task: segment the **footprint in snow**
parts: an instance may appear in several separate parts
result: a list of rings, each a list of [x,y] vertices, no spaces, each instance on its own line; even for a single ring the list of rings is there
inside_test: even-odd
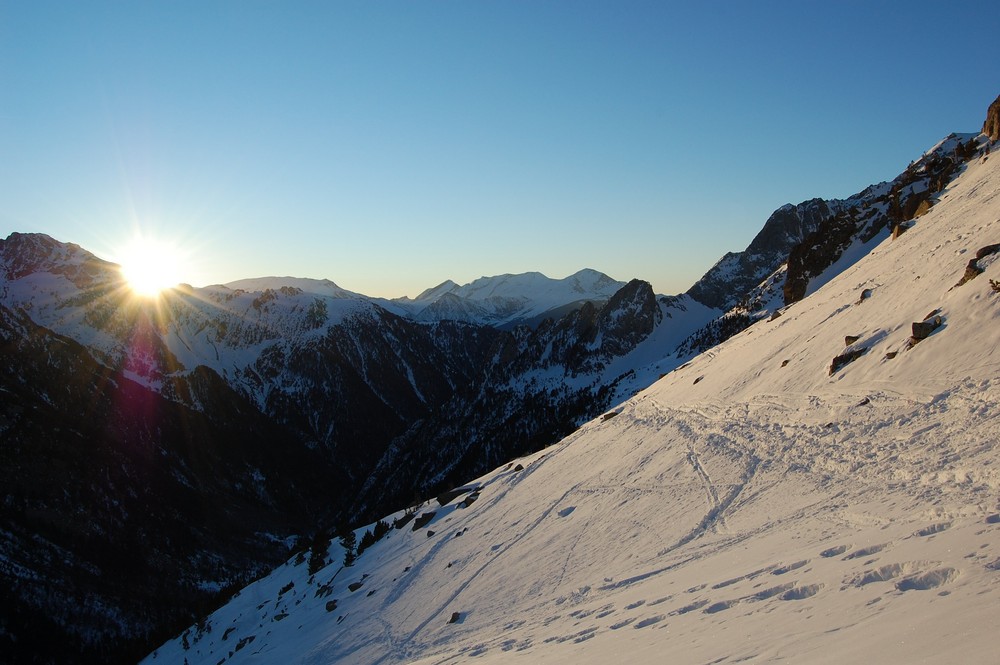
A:
[[[765,600],[777,595],[785,593],[794,588],[794,582],[788,583],[766,589],[759,592],[750,597],[755,600]]]
[[[935,575],[925,572],[927,568],[934,566],[936,562],[924,561],[909,562],[888,564],[875,569],[867,570],[846,581],[846,584],[859,588],[873,583],[891,581],[900,578],[913,581],[907,582],[905,590],[920,588],[933,588],[953,579],[957,574],[956,569],[944,568],[930,572],[942,574]],[[941,571],[952,571],[949,573],[941,573]]]
[[[681,615],[700,609],[709,603],[707,600],[698,600],[693,603],[689,604],[670,613],[671,616],[676,615]]]
[[[615,613],[616,610],[613,604],[608,604],[600,609],[596,615],[596,618],[603,618]]]
[[[813,584],[800,587],[796,587],[780,595],[779,598],[786,601],[795,600],[803,600],[811,597],[815,595],[823,588],[824,584]]]
[[[869,546],[855,551],[843,558],[844,561],[851,560],[868,556],[881,552],[887,548],[889,544],[881,544]]]
[[[552,636],[542,641],[545,643],[563,643],[569,641],[577,643],[590,639],[598,629],[595,625],[573,634],[562,636]]]
[[[901,591],[920,590],[929,590],[937,588],[952,581],[958,577],[959,571],[954,568],[946,567],[906,577],[898,581],[895,585],[897,590]]]
[[[738,603],[739,599],[734,599],[732,600],[720,601],[706,607],[703,612],[707,614],[712,614],[720,612],[730,608]]]
[[[659,623],[664,620],[667,616],[660,614],[662,615],[656,615],[642,620],[634,624],[634,629],[640,629]]]
[[[846,544],[844,545],[839,545],[825,550],[820,553],[820,556],[827,558],[838,556],[850,550],[851,545]]]
[[[775,569],[772,572],[773,575],[782,575],[802,567],[809,563],[809,560],[802,560],[797,562],[790,564],[786,566],[782,566]]]
[[[912,534],[917,537],[927,537],[944,531],[950,528],[952,524],[951,522],[944,522],[942,523],[934,524],[919,530]]]
[[[632,617],[615,623],[609,627],[613,630],[618,630],[627,626],[634,622],[636,618]]]

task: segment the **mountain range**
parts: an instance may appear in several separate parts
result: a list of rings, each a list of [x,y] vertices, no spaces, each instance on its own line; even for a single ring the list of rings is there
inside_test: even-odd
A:
[[[997,482],[990,471],[989,418],[997,401],[982,395],[994,377],[996,294],[988,276],[951,288],[955,262],[960,276],[994,272],[997,167],[988,152],[1000,136],[952,133],[892,179],[847,198],[779,207],[744,252],[727,254],[684,295],[656,296],[647,282],[618,282],[592,269],[556,281],[535,273],[447,282],[412,299],[382,300],[351,293],[326,280],[260,278],[196,289],[187,285],[156,302],[132,299],[116,267],[75,246],[36,234],[13,234],[0,243],[0,412],[4,484],[0,576],[5,580],[0,646],[24,661],[132,661],[174,633],[149,662],[451,662],[521,656],[533,663],[617,654],[643,632],[636,661],[651,661],[670,633],[684,629],[691,658],[707,658],[734,644],[706,645],[712,631],[764,627],[763,616],[773,611],[788,619],[784,641],[751,640],[741,657],[787,642],[802,626],[776,599],[813,603],[846,589],[834,614],[854,612],[875,582],[896,584],[893,598],[869,614],[911,602],[909,590],[940,590],[965,608],[982,607],[995,597],[974,598],[974,581],[991,586]],[[967,562],[913,543],[984,544]],[[797,654],[823,649],[826,638],[813,636]],[[206,619],[215,605],[277,566]],[[917,347],[912,322],[933,328]],[[910,654],[937,638],[924,630]],[[981,639],[955,654],[982,654]],[[858,624],[822,624],[847,635]],[[900,441],[938,457],[913,456]]]

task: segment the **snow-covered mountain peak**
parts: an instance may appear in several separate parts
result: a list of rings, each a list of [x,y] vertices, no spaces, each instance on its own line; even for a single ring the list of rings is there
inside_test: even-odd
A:
[[[448,293],[452,292],[460,286],[452,280],[447,280],[436,286],[425,290],[413,299],[405,298],[398,299],[402,301],[426,301],[431,302],[439,298]]]
[[[612,292],[622,287],[622,282],[617,281],[605,274],[594,269],[586,268],[565,278],[574,285],[574,289],[581,293],[605,293],[611,290]]]
[[[584,269],[563,279],[552,279],[539,272],[532,272],[481,277],[465,285],[459,285],[450,280],[422,293],[414,299],[398,299],[393,301],[419,320],[432,321],[451,319],[506,326],[522,323],[536,323],[547,315],[554,316],[588,301],[598,303],[605,302],[625,284],[593,269]]]
[[[263,292],[269,290],[278,291],[283,288],[295,290],[299,292],[338,298],[365,298],[365,296],[343,289],[329,279],[320,279],[302,278],[287,276],[269,276],[263,277],[242,279],[226,283],[225,287],[235,291],[239,290],[252,293]]]
[[[0,240],[0,277],[9,281],[14,281],[36,273],[45,273],[64,276],[78,288],[88,288],[98,282],[122,280],[116,264],[101,259],[77,245],[70,243],[62,243],[45,234],[35,233],[15,233],[10,234],[5,240]]]

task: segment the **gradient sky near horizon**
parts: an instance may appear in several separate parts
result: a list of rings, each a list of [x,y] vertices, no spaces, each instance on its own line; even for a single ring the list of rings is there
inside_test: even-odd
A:
[[[658,293],[682,293],[726,251],[743,249],[774,209],[787,202],[846,196],[893,176],[949,132],[978,132],[1000,85],[995,53],[1000,25],[993,2],[763,1],[752,2],[590,1],[372,2],[61,2],[0,0],[0,239],[15,231],[46,233],[112,260],[136,233],[173,243],[184,252],[186,282],[199,286],[270,274],[327,279],[370,296],[412,296],[449,278],[463,284],[483,275],[539,271],[557,279],[589,266],[620,280],[645,278]]]

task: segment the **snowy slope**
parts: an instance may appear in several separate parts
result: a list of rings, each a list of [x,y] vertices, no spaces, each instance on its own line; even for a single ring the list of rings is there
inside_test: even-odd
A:
[[[584,302],[605,302],[625,284],[595,270],[585,269],[562,279],[551,279],[540,273],[507,274],[493,277],[483,277],[461,286],[449,280],[438,286],[425,291],[413,299],[401,298],[393,301],[421,321],[460,320],[498,326],[506,326],[518,323],[535,321],[546,315],[554,316],[569,306],[578,306]]]
[[[677,347],[691,334],[719,316],[723,312],[703,305],[686,294],[659,298],[658,303],[662,318],[652,332],[629,353],[611,359],[600,374],[595,385],[609,385],[616,381],[616,395],[611,401],[616,404],[655,382],[659,377],[681,365],[687,359],[676,354]]]
[[[306,559],[294,560],[248,588],[202,623],[152,653],[144,662],[235,663],[525,663],[884,662],[994,662],[1000,590],[1000,464],[996,428],[1000,410],[1000,296],[989,280],[1000,280],[1000,253],[978,259],[981,276],[955,287],[978,250],[1000,242],[1000,159],[975,160],[940,196],[940,202],[896,240],[888,239],[811,295],[679,368],[612,413],[587,424],[555,446],[482,476],[444,507],[431,500],[417,509],[418,517],[371,547],[350,567],[343,567],[340,545],[330,546],[331,563],[310,578]],[[914,346],[910,341],[912,325],[934,312],[943,324]],[[857,359],[831,371],[833,359],[847,352]]]

